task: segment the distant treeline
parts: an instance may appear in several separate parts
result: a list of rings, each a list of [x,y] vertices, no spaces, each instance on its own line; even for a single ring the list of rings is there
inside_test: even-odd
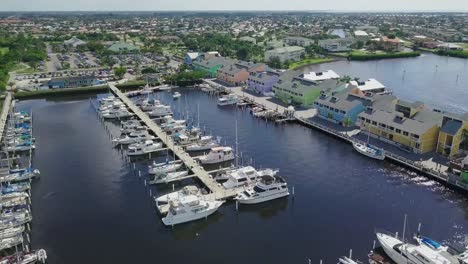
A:
[[[383,53],[363,54],[362,53],[358,54],[352,53],[348,55],[348,59],[351,60],[357,60],[361,61],[372,60],[384,59],[395,58],[400,58],[415,57],[420,56],[421,53],[416,51],[411,51],[413,52],[403,52],[387,53]]]
[[[468,58],[468,51],[462,50],[438,50],[436,53],[436,54],[446,56],[462,58]]]

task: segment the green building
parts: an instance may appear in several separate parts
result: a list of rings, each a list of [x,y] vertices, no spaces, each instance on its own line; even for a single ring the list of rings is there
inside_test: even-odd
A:
[[[340,81],[335,78],[331,79],[317,80],[306,79],[304,74],[293,71],[291,72],[287,72],[283,74],[277,84],[273,85],[273,92],[275,93],[275,97],[287,104],[302,105],[300,106],[308,107],[312,106],[315,100],[320,96],[322,91],[326,91],[333,89],[342,84]]]
[[[217,78],[217,72],[220,67],[226,63],[225,59],[221,57],[215,57],[207,59],[199,58],[198,58],[192,62],[192,67],[193,65],[194,70],[201,70],[206,72],[209,77],[213,78]]]
[[[109,50],[116,53],[126,52],[130,52],[139,51],[139,47],[137,47],[131,44],[123,42],[117,42],[113,44],[107,49]]]

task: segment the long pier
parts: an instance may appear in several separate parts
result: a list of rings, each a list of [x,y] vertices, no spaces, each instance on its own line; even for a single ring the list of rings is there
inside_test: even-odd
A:
[[[4,102],[3,101],[2,111],[0,115],[0,142],[2,142],[3,137],[6,125],[6,121],[7,121],[10,110],[10,108],[12,104],[12,96],[11,92],[7,92]]]
[[[192,173],[194,177],[198,178],[213,194],[216,199],[224,199],[235,196],[237,193],[237,189],[226,189],[221,185],[199,164],[181,147],[175,144],[172,138],[167,135],[149,116],[138,107],[122,92],[113,84],[109,84],[110,89],[114,95],[121,99],[124,104],[157,136],[163,143],[169,149],[179,158]]]

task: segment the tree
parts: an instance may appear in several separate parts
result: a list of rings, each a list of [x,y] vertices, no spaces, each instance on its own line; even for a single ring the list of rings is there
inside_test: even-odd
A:
[[[280,69],[281,67],[281,61],[279,57],[275,56],[273,58],[272,56],[268,62],[267,61],[268,66],[272,67],[273,68]]]
[[[241,60],[245,60],[247,59],[249,54],[249,50],[245,47],[241,47],[237,52],[236,54],[238,59]]]
[[[147,67],[141,70],[142,75],[143,74],[147,74],[156,73],[158,72],[156,68],[152,67]]]
[[[120,67],[114,68],[114,72],[115,76],[117,76],[118,79],[122,79],[127,71],[127,69],[125,67],[121,66]]]

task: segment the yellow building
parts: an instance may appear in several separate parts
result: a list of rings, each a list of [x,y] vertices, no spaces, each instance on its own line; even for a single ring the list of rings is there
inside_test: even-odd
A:
[[[463,115],[459,115],[449,114],[444,113],[442,124],[438,139],[437,149],[437,153],[439,153],[446,156],[451,157],[459,153],[460,149],[460,146],[464,139],[464,133],[468,133],[468,113]]]
[[[360,114],[358,118],[358,123],[363,131],[370,132],[382,140],[401,147],[416,153],[424,153],[434,151],[437,145],[442,115],[433,111],[426,109],[423,103],[419,102],[410,103],[402,100],[398,100],[386,105],[368,107],[368,109]]]

